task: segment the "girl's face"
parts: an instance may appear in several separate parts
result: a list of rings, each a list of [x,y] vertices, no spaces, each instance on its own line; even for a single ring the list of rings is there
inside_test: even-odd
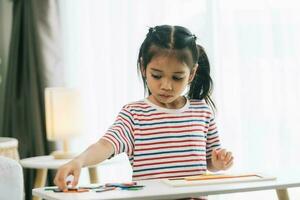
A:
[[[143,72],[143,76],[146,77],[147,85],[151,93],[148,99],[157,105],[167,108],[179,108],[184,105],[185,99],[181,95],[187,86],[193,79],[198,66],[196,66],[191,70],[186,64],[181,62],[174,57],[161,56],[153,58],[147,65],[146,71]]]

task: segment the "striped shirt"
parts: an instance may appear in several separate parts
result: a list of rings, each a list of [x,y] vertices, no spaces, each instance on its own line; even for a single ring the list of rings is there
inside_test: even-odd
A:
[[[213,113],[204,100],[187,100],[185,106],[179,109],[169,109],[160,107],[152,103],[147,99],[143,100],[127,104],[123,107],[112,126],[110,127],[102,138],[110,142],[114,148],[114,155],[125,152],[128,156],[133,169],[133,180],[139,180],[176,177],[183,176],[197,175],[205,173],[207,169],[207,160],[211,158],[211,153],[214,148],[220,149],[219,137]]]

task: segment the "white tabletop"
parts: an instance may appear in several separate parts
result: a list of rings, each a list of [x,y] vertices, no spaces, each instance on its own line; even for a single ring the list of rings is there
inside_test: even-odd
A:
[[[20,160],[20,164],[25,168],[42,169],[46,168],[47,169],[56,169],[63,165],[64,164],[70,161],[70,159],[54,159],[54,157],[52,156],[37,156],[35,157],[27,158]],[[102,165],[109,165],[118,163],[122,162],[123,158],[122,156],[116,156],[112,158],[101,163],[99,164]]]
[[[135,191],[117,190],[109,191],[98,193],[94,192],[80,193],[55,193],[52,191],[46,191],[42,188],[38,188],[33,190],[33,195],[34,195],[50,200],[108,200],[130,200],[141,199],[145,200],[156,199],[169,199],[191,197],[198,197],[202,195],[211,195],[231,193],[244,192],[264,190],[276,189],[280,189],[292,187],[300,187],[300,176],[295,176],[291,177],[287,177],[277,178],[276,180],[255,182],[243,183],[232,183],[222,184],[195,186],[173,187],[168,185],[164,183],[160,180],[153,180],[139,181],[138,184],[146,186],[143,190]]]

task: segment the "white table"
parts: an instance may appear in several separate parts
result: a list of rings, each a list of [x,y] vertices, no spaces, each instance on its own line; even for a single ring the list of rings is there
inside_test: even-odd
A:
[[[287,188],[296,187],[300,187],[300,176],[286,177],[279,177],[275,180],[269,181],[254,182],[242,183],[231,183],[215,185],[196,186],[174,187],[168,185],[159,180],[153,180],[139,181],[138,184],[145,185],[145,187],[143,190],[135,191],[115,190],[98,193],[94,192],[82,193],[55,193],[51,191],[45,191],[44,188],[38,188],[33,190],[33,195],[34,195],[50,200],[110,200],[136,200],[141,199],[145,200],[156,199],[175,199],[189,197],[198,197],[202,195],[212,195],[234,193],[244,192],[276,189],[278,191],[282,191],[287,193]],[[282,196],[278,195],[278,199],[288,199],[288,194]]]
[[[47,174],[48,169],[57,169],[64,164],[70,161],[70,159],[56,159],[55,160],[53,156],[36,156],[38,157],[33,157],[27,158],[20,160],[20,164],[21,164],[23,168],[27,168],[36,169],[37,171],[36,177],[35,179],[34,188],[44,187],[46,182]],[[99,182],[99,178],[97,172],[97,165],[93,166],[88,167],[90,179],[91,184],[92,183],[97,183]],[[120,162],[119,156],[115,156],[115,157],[109,160],[104,161],[99,165],[107,165],[116,164]],[[40,199],[35,197],[34,197],[33,199]]]

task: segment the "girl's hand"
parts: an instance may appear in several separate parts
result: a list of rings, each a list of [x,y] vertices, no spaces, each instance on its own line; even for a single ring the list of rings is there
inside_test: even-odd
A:
[[[216,170],[226,170],[230,168],[233,164],[233,157],[231,152],[227,152],[226,149],[222,149],[218,150],[214,149],[212,152],[212,156],[211,161],[212,167]]]
[[[69,175],[73,175],[74,177],[72,183],[71,182],[72,187],[75,187],[78,183],[79,178],[82,165],[78,160],[75,159],[71,161],[64,165],[59,168],[54,179],[54,184],[57,185],[60,190],[67,190],[67,185],[66,179]]]

